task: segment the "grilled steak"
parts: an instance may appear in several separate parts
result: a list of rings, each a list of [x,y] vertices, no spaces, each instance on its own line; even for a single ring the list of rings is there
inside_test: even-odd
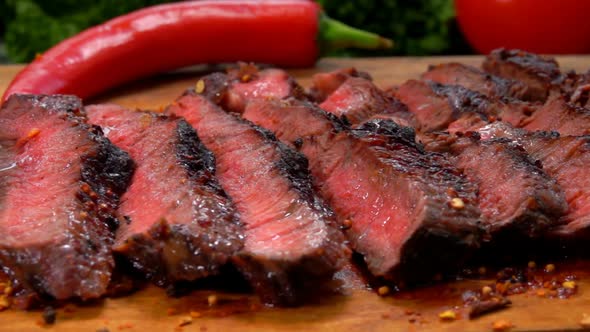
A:
[[[310,95],[315,102],[321,103],[331,94],[337,89],[350,77],[355,77],[364,78],[365,80],[372,81],[371,76],[365,72],[360,72],[351,67],[342,69],[326,73],[319,73],[312,76],[312,86],[310,89]]]
[[[448,129],[452,132],[463,131],[474,126],[481,125],[501,119],[517,126],[535,110],[534,106],[527,103],[516,101],[508,103],[492,99],[475,91],[470,90],[458,85],[445,85],[430,81],[423,81],[409,80],[396,89],[391,91],[395,97],[399,98],[415,116],[420,125],[419,129],[424,132]]]
[[[531,157],[540,161],[545,172],[554,178],[564,191],[568,206],[568,210],[562,221],[565,224],[557,228],[556,233],[562,236],[571,236],[590,235],[590,177],[586,177],[588,166],[590,162],[590,137],[586,136],[579,137],[571,136],[560,137],[558,133],[552,132],[527,132],[521,129],[515,129],[503,123],[495,123],[481,129],[480,133],[484,139],[496,137],[506,137],[516,141],[529,153]]]
[[[335,225],[333,214],[313,192],[305,158],[300,154],[279,142],[271,133],[223,111],[201,95],[188,92],[169,108],[168,112],[182,116],[195,128],[204,145],[212,151],[215,156],[218,177],[222,186],[234,202],[245,228],[245,244],[243,250],[233,261],[251,283],[265,302],[284,305],[297,304],[305,294],[306,286],[329,279],[348,260],[350,253],[344,242],[344,238]]]
[[[124,191],[132,172],[133,164],[128,155],[115,147],[104,137],[99,129],[85,124],[80,100],[74,97],[63,96],[12,95],[3,105],[0,114],[1,211],[0,224],[0,265],[12,280],[19,307],[26,307],[39,300],[61,300],[76,297],[84,300],[100,297],[106,292],[113,266],[111,248],[118,223],[115,212],[120,196]]]
[[[492,98],[510,98],[523,99],[526,97],[527,87],[524,83],[506,79],[485,73],[477,68],[458,63],[448,63],[429,67],[428,71],[421,75],[423,79],[430,80],[443,84],[452,85],[460,85],[470,90],[476,91]]]
[[[482,212],[484,224],[492,235],[500,235],[511,237],[523,235],[533,237],[540,235],[549,228],[559,224],[559,218],[567,211],[567,204],[563,192],[553,179],[546,174],[527,154],[519,145],[506,138],[499,138],[480,141],[478,135],[460,137],[453,135],[439,134],[434,141],[427,145],[426,149],[450,153],[456,166],[463,171],[469,180],[478,185],[479,191],[479,206]]]
[[[557,131],[562,135],[572,135],[577,136],[590,134],[590,109],[574,105],[568,102],[562,97],[552,97],[542,106],[537,109],[532,115],[521,122],[518,126],[531,131]]]
[[[142,272],[156,283],[162,285],[184,280],[192,280],[218,273],[220,268],[242,247],[242,231],[232,203],[226,196],[214,176],[215,164],[213,156],[201,143],[192,127],[183,120],[162,116],[147,112],[131,111],[115,105],[98,105],[87,107],[89,122],[103,127],[107,137],[120,148],[128,152],[136,163],[137,167],[128,190],[123,196],[119,211],[128,222],[122,224],[118,231],[114,250],[131,262],[132,266]]]
[[[382,113],[387,114],[393,114],[403,112],[407,112],[407,108],[400,101],[389,96],[370,81],[364,78],[358,77],[349,77],[319,105],[324,110],[334,114],[339,117],[343,117],[353,124],[362,122],[374,115]]]
[[[564,78],[555,59],[534,54],[519,50],[496,49],[487,56],[482,66],[485,71],[498,76],[522,82],[527,86],[526,91],[521,98],[526,100],[539,101],[545,101],[552,90],[559,90],[559,85],[563,82]]]
[[[298,147],[309,158],[311,171],[317,181],[321,193],[335,210],[353,248],[363,255],[369,269],[374,275],[413,282],[430,278],[432,274],[454,267],[478,242],[479,231],[475,189],[451,167],[441,154],[427,154],[414,142],[413,129],[397,126],[393,121],[373,120],[350,132],[344,129],[335,117],[302,101],[288,99],[280,102],[272,101],[250,102],[242,116],[273,131],[281,140]]]
[[[202,81],[204,91],[199,91],[206,94],[226,109],[236,112],[242,112],[245,106],[247,100],[256,99],[281,99],[293,95],[305,98],[304,90],[283,70],[271,68],[259,71],[257,67],[250,65],[241,65],[238,69],[230,70],[227,75],[217,73],[204,77]]]

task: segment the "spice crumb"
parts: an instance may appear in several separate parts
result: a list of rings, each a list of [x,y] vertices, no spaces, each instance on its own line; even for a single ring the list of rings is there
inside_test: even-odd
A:
[[[218,302],[218,297],[215,295],[209,295],[207,299],[207,301],[209,306],[213,306],[217,304]]]
[[[536,267],[536,262],[534,261],[529,261],[528,263],[528,267],[531,268],[531,269]]]
[[[512,328],[513,326],[511,322],[506,320],[498,320],[493,323],[492,327],[494,331],[506,331]]]
[[[450,202],[451,207],[455,209],[462,209],[465,207],[465,203],[464,202],[461,198],[455,197],[456,198],[452,198]]]
[[[562,284],[563,287],[568,289],[572,289],[576,288],[577,285],[576,285],[575,281],[564,281]]]
[[[173,308],[168,308],[167,311],[167,315],[170,316],[174,315],[176,314],[176,310]]]
[[[490,294],[492,292],[492,288],[488,286],[483,286],[481,292],[482,290],[482,295],[486,296]]]
[[[545,267],[545,272],[549,273],[554,272],[556,268],[554,264],[547,264]]]
[[[103,328],[97,329],[96,332],[110,332],[108,328],[104,327]]]
[[[202,316],[203,315],[199,312],[195,311],[192,311],[189,313],[190,317],[194,318],[198,318]]]
[[[479,267],[478,269],[478,273],[481,275],[485,275],[487,271],[487,269],[486,268],[482,266],[483,267]]]
[[[195,86],[195,92],[199,94],[203,93],[205,89],[205,84],[204,80],[200,79],[202,80],[197,81],[196,85]]]
[[[192,317],[188,316],[180,319],[178,326],[180,327],[188,325],[192,323]]]
[[[43,320],[45,324],[50,325],[54,324],[56,320],[57,314],[56,310],[52,307],[51,306],[47,306],[44,310],[42,316]]]
[[[456,313],[452,310],[447,310],[439,314],[439,318],[444,321],[452,321],[456,319]]]
[[[544,289],[540,289],[536,291],[536,295],[540,297],[545,297],[547,295],[547,291]]]
[[[384,296],[388,294],[389,294],[390,290],[388,286],[382,286],[378,288],[378,291],[377,291],[380,296]]]

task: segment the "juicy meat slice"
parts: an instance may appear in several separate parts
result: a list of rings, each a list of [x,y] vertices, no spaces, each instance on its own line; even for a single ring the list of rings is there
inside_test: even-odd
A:
[[[305,286],[327,280],[348,260],[350,253],[343,236],[336,227],[333,214],[314,192],[311,185],[311,179],[307,169],[307,161],[302,155],[279,142],[271,133],[223,111],[203,96],[188,92],[169,108],[167,112],[183,116],[196,130],[204,145],[213,152],[216,161],[217,175],[222,186],[234,202],[245,228],[245,244],[242,252],[233,261],[266,302],[287,305],[296,304],[305,293]]]
[[[350,77],[358,77],[363,78],[369,81],[373,81],[371,77],[367,72],[360,72],[352,67],[341,69],[326,73],[319,73],[312,76],[312,86],[310,90],[310,95],[315,102],[321,103],[331,94],[337,89]]]
[[[568,210],[562,220],[564,224],[556,229],[555,233],[564,236],[590,236],[590,177],[586,176],[590,159],[590,136],[561,136],[555,132],[530,132],[520,129],[516,129],[502,123],[495,123],[480,129],[481,138],[506,137],[516,141],[529,153],[531,157],[540,161],[545,172],[556,180],[563,190],[568,204]]]
[[[435,150],[449,153],[454,156],[453,160],[455,165],[464,172],[468,179],[477,185],[479,190],[479,206],[482,212],[484,226],[494,235],[501,233],[508,236],[523,235],[530,237],[541,235],[549,228],[559,224],[559,218],[567,211],[567,205],[564,194],[554,179],[547,175],[528,155],[523,148],[509,139],[501,138],[480,141],[477,134],[469,136],[458,137],[454,135],[440,134],[435,140],[425,147],[429,150]]]
[[[13,95],[4,104],[0,112],[0,234],[0,265],[12,280],[17,300],[16,306],[27,307],[40,300],[79,298],[86,300],[100,297],[106,292],[114,263],[111,254],[111,249],[117,224],[116,209],[120,196],[125,190],[132,172],[133,164],[129,156],[110,143],[97,128],[84,124],[81,101],[72,96]]]
[[[298,85],[296,81],[283,70],[273,68],[261,70],[252,65],[242,65],[238,69],[230,70],[227,75],[216,73],[207,76],[203,78],[205,93],[225,109],[235,112],[242,112],[246,105],[247,101],[257,99],[282,99],[293,95],[301,98],[305,98],[305,94],[303,88]],[[212,96],[212,94],[217,94],[217,96]]]
[[[540,107],[529,117],[519,123],[518,127],[522,127],[531,131],[557,131],[562,135],[570,135],[577,136],[590,134],[590,109],[574,105],[568,102],[563,97],[557,96],[549,99],[545,104]]]
[[[353,248],[363,255],[369,269],[374,275],[414,282],[427,279],[433,274],[453,267],[468,253],[470,248],[477,246],[480,233],[475,189],[439,154],[426,153],[414,143],[413,129],[397,126],[393,121],[377,120],[369,122],[350,132],[344,129],[335,117],[307,103],[293,99],[266,102],[260,101],[249,103],[242,116],[275,132],[279,139],[300,148],[310,161],[309,167],[317,182],[321,193],[334,209]],[[461,206],[453,208],[450,202],[454,200]]]
[[[470,90],[476,91],[492,98],[513,98],[525,100],[527,89],[525,84],[517,81],[509,80],[485,73],[477,68],[458,63],[447,63],[429,67],[428,71],[421,75],[423,79],[430,80],[443,84],[452,85],[460,85]]]
[[[127,219],[118,230],[114,250],[131,262],[132,266],[142,272],[157,284],[162,285],[185,280],[189,281],[218,273],[220,269],[243,245],[242,232],[233,204],[220,187],[215,177],[215,163],[212,154],[203,146],[192,127],[183,120],[159,115],[154,113],[128,110],[116,105],[96,105],[87,107],[89,122],[103,127],[106,135],[113,143],[130,154],[137,166],[128,190],[123,196],[119,211]]]
[[[513,101],[509,103],[490,98],[482,94],[458,85],[446,85],[430,81],[409,80],[396,89],[392,90],[393,95],[400,99],[416,117],[420,131],[426,132],[447,129],[452,132],[464,131],[468,129],[499,120],[504,120],[517,126],[535,111],[535,105],[518,101]]]
[[[351,123],[356,124],[366,120],[372,116],[381,113],[388,114],[403,113],[407,112],[407,108],[398,100],[393,98],[377,87],[371,81],[364,78],[350,76],[319,105],[324,110],[334,114],[339,117],[344,117]]]
[[[556,89],[559,90],[559,86],[565,77],[560,71],[558,63],[552,58],[531,53],[515,49],[505,49],[501,48],[493,51],[488,55],[482,65],[483,69],[487,72],[504,78],[518,81],[524,83],[527,88],[521,99],[544,102],[547,99],[551,91]]]

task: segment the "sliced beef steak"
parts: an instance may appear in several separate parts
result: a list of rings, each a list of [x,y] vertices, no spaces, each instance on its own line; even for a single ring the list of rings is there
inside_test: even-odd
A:
[[[259,99],[281,99],[291,96],[296,96],[300,98],[306,98],[303,88],[298,85],[296,81],[283,70],[271,68],[259,71],[255,66],[242,64],[239,68],[231,70],[226,74],[218,73],[211,74],[204,77],[198,81],[195,88],[201,93],[208,96],[212,100],[224,108],[238,113],[243,111],[248,100]]]
[[[16,306],[26,307],[34,303],[36,299],[60,300],[72,298],[90,299],[100,297],[106,292],[114,263],[111,254],[111,248],[118,223],[115,212],[120,196],[126,188],[134,166],[128,155],[115,147],[104,137],[99,129],[85,124],[80,100],[74,97],[60,96],[13,95],[4,104],[0,112],[0,176],[1,180],[0,201],[0,265],[12,280],[17,298]]]
[[[295,304],[306,294],[305,287],[328,279],[348,260],[350,252],[344,241],[344,237],[336,227],[333,214],[313,191],[307,167],[307,161],[302,155],[279,142],[271,133],[223,111],[201,95],[189,92],[179,99],[167,111],[182,116],[195,128],[204,145],[214,153],[217,167],[217,175],[223,188],[235,203],[245,228],[245,245],[242,252],[233,261],[251,282],[264,301],[275,304],[290,305]]]
[[[421,75],[423,79],[430,80],[443,84],[452,85],[460,85],[470,90],[476,91],[492,98],[510,98],[523,99],[526,97],[527,87],[524,83],[506,79],[485,73],[477,68],[458,63],[447,63],[429,67],[428,71]]]
[[[557,96],[551,98],[542,106],[537,109],[532,115],[517,125],[531,131],[557,131],[562,135],[570,135],[577,136],[590,134],[590,109],[578,106],[568,102],[563,97]]]
[[[410,112],[414,114],[419,124],[419,129],[424,132],[448,129],[452,132],[461,131],[501,119],[515,125],[522,123],[529,115],[535,111],[535,107],[531,104],[517,101],[506,103],[486,96],[473,90],[469,90],[459,85],[446,85],[430,81],[423,81],[409,80],[396,89],[392,91],[393,95],[406,104]]]
[[[430,278],[433,274],[453,267],[468,253],[470,248],[477,246],[480,233],[475,189],[439,154],[426,153],[414,143],[413,129],[397,126],[393,121],[381,120],[371,121],[352,131],[345,130],[334,116],[304,102],[292,99],[279,102],[250,102],[243,113],[244,117],[275,132],[280,139],[297,147],[309,158],[311,171],[318,183],[320,191],[334,209],[354,249],[363,255],[369,269],[374,275],[413,282]]]
[[[567,213],[563,218],[564,225],[558,227],[555,232],[562,236],[590,236],[590,177],[586,176],[588,167],[590,163],[590,136],[577,137],[573,136],[564,136],[560,137],[558,133],[552,132],[530,132],[520,129],[515,129],[503,123],[495,123],[480,129],[482,138],[505,137],[512,139],[521,144],[531,157],[540,161],[545,172],[554,178],[564,191],[568,205]]]
[[[128,222],[122,224],[118,231],[114,250],[131,262],[132,266],[160,285],[186,280],[193,280],[218,273],[220,268],[242,247],[242,231],[233,205],[220,187],[215,177],[215,162],[213,156],[200,142],[193,128],[183,120],[157,115],[153,113],[128,110],[116,105],[98,105],[87,107],[89,122],[103,127],[106,135],[117,146],[130,154],[137,166],[128,190],[123,196],[119,211]]]
[[[356,77],[350,77],[344,82],[320,104],[321,108],[340,117],[344,117],[351,123],[355,124],[366,120],[372,116],[381,113],[388,114],[403,113],[407,112],[407,108],[400,101],[389,96],[370,81],[364,78]]]
[[[552,90],[559,90],[559,86],[565,77],[560,71],[558,63],[552,58],[526,52],[521,50],[511,49],[498,49],[491,52],[486,58],[482,66],[485,71],[494,75],[524,83],[527,88],[522,98],[526,100],[541,101],[545,101]]]
[[[567,205],[564,194],[554,179],[547,175],[528,155],[518,144],[507,138],[499,138],[480,141],[477,134],[469,136],[458,137],[454,135],[439,134],[434,141],[427,145],[427,150],[445,151],[454,156],[453,160],[456,166],[463,171],[469,180],[478,185],[479,191],[479,206],[482,212],[484,224],[492,235],[500,235],[514,238],[520,236],[533,237],[543,234],[546,230],[559,224],[559,218],[564,215],[567,209]]]
[[[310,89],[310,95],[315,102],[321,103],[331,94],[343,84],[349,77],[357,77],[372,81],[371,76],[365,72],[360,72],[351,67],[342,69],[326,73],[319,73],[312,76],[312,86]]]

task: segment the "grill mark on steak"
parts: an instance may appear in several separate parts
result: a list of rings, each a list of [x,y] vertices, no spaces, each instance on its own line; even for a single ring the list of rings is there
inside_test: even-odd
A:
[[[276,140],[273,134],[234,116],[217,107],[203,96],[188,92],[169,108],[167,112],[183,116],[196,129],[202,141],[215,155],[219,181],[235,204],[245,228],[245,246],[242,252],[233,259],[234,263],[250,282],[264,301],[271,304],[295,305],[310,293],[305,291],[307,286],[329,281],[334,273],[349,259],[350,253],[341,234],[336,227],[333,213],[313,191],[305,157]]]
[[[555,132],[528,132],[524,130],[513,128],[503,123],[495,123],[480,129],[482,138],[487,139],[497,137],[506,137],[518,142],[533,158],[540,161],[545,172],[554,178],[564,191],[568,205],[568,209],[562,221],[564,225],[557,227],[553,233],[562,236],[572,236],[590,235],[590,178],[586,176],[588,166],[590,162],[590,136],[561,136]]]
[[[119,211],[128,221],[122,224],[118,231],[114,250],[128,260],[134,268],[144,273],[146,277],[159,285],[171,284],[178,281],[190,281],[219,273],[221,267],[243,246],[242,231],[232,202],[228,199],[215,178],[215,163],[213,155],[203,145],[190,125],[183,120],[139,111],[132,111],[116,105],[96,105],[87,107],[89,122],[103,127],[107,137],[120,148],[128,152],[136,162],[137,167],[128,190],[123,196]]]
[[[528,155],[523,148],[509,139],[501,138],[480,141],[478,134],[459,137],[455,135],[440,134],[425,148],[432,150],[451,153],[454,157],[453,161],[456,166],[461,169],[468,179],[477,185],[479,190],[478,199],[483,218],[483,223],[493,236],[505,236],[514,238],[519,236],[535,237],[541,235],[549,228],[560,224],[559,219],[567,211],[567,205],[564,194],[560,186],[537,165]]]
[[[543,105],[538,108],[530,117],[523,120],[518,126],[531,131],[557,131],[562,135],[567,135],[578,136],[590,134],[590,109],[574,105],[566,101],[564,97],[558,96],[551,98]]]
[[[17,307],[28,307],[44,300],[79,298],[83,300],[98,298],[106,292],[114,263],[111,254],[111,247],[118,222],[115,212],[120,196],[126,188],[134,166],[128,155],[117,148],[104,138],[100,129],[85,124],[80,100],[72,96],[13,95],[4,104],[0,112],[0,163],[1,167],[0,216],[0,264],[13,282]]]
[[[501,48],[493,51],[488,55],[482,65],[483,69],[487,72],[508,79],[516,80],[525,84],[526,90],[521,98],[527,100],[544,102],[550,94],[552,90],[559,93],[559,85],[564,81],[565,77],[560,71],[558,63],[552,58],[538,55],[515,49],[505,49]]]
[[[374,275],[412,282],[428,279],[435,273],[450,269],[478,243],[480,232],[478,224],[479,212],[476,206],[475,189],[451,167],[442,155],[425,153],[414,141],[413,129],[397,126],[393,121],[373,120],[350,132],[332,115],[304,102],[293,99],[278,101],[258,101],[249,103],[242,116],[275,132],[281,141],[298,146],[310,161],[310,169],[316,180],[321,193],[334,209],[354,249],[363,255],[369,269]],[[460,209],[453,209],[448,202],[458,196],[466,204]]]
[[[421,77],[426,80],[431,80],[442,84],[453,85],[459,85],[471,90],[476,91],[492,98],[502,99],[503,98],[513,98],[527,100],[526,97],[527,88],[525,84],[521,82],[506,79],[485,73],[477,68],[458,63],[447,63],[429,67],[427,72],[423,73]]]

